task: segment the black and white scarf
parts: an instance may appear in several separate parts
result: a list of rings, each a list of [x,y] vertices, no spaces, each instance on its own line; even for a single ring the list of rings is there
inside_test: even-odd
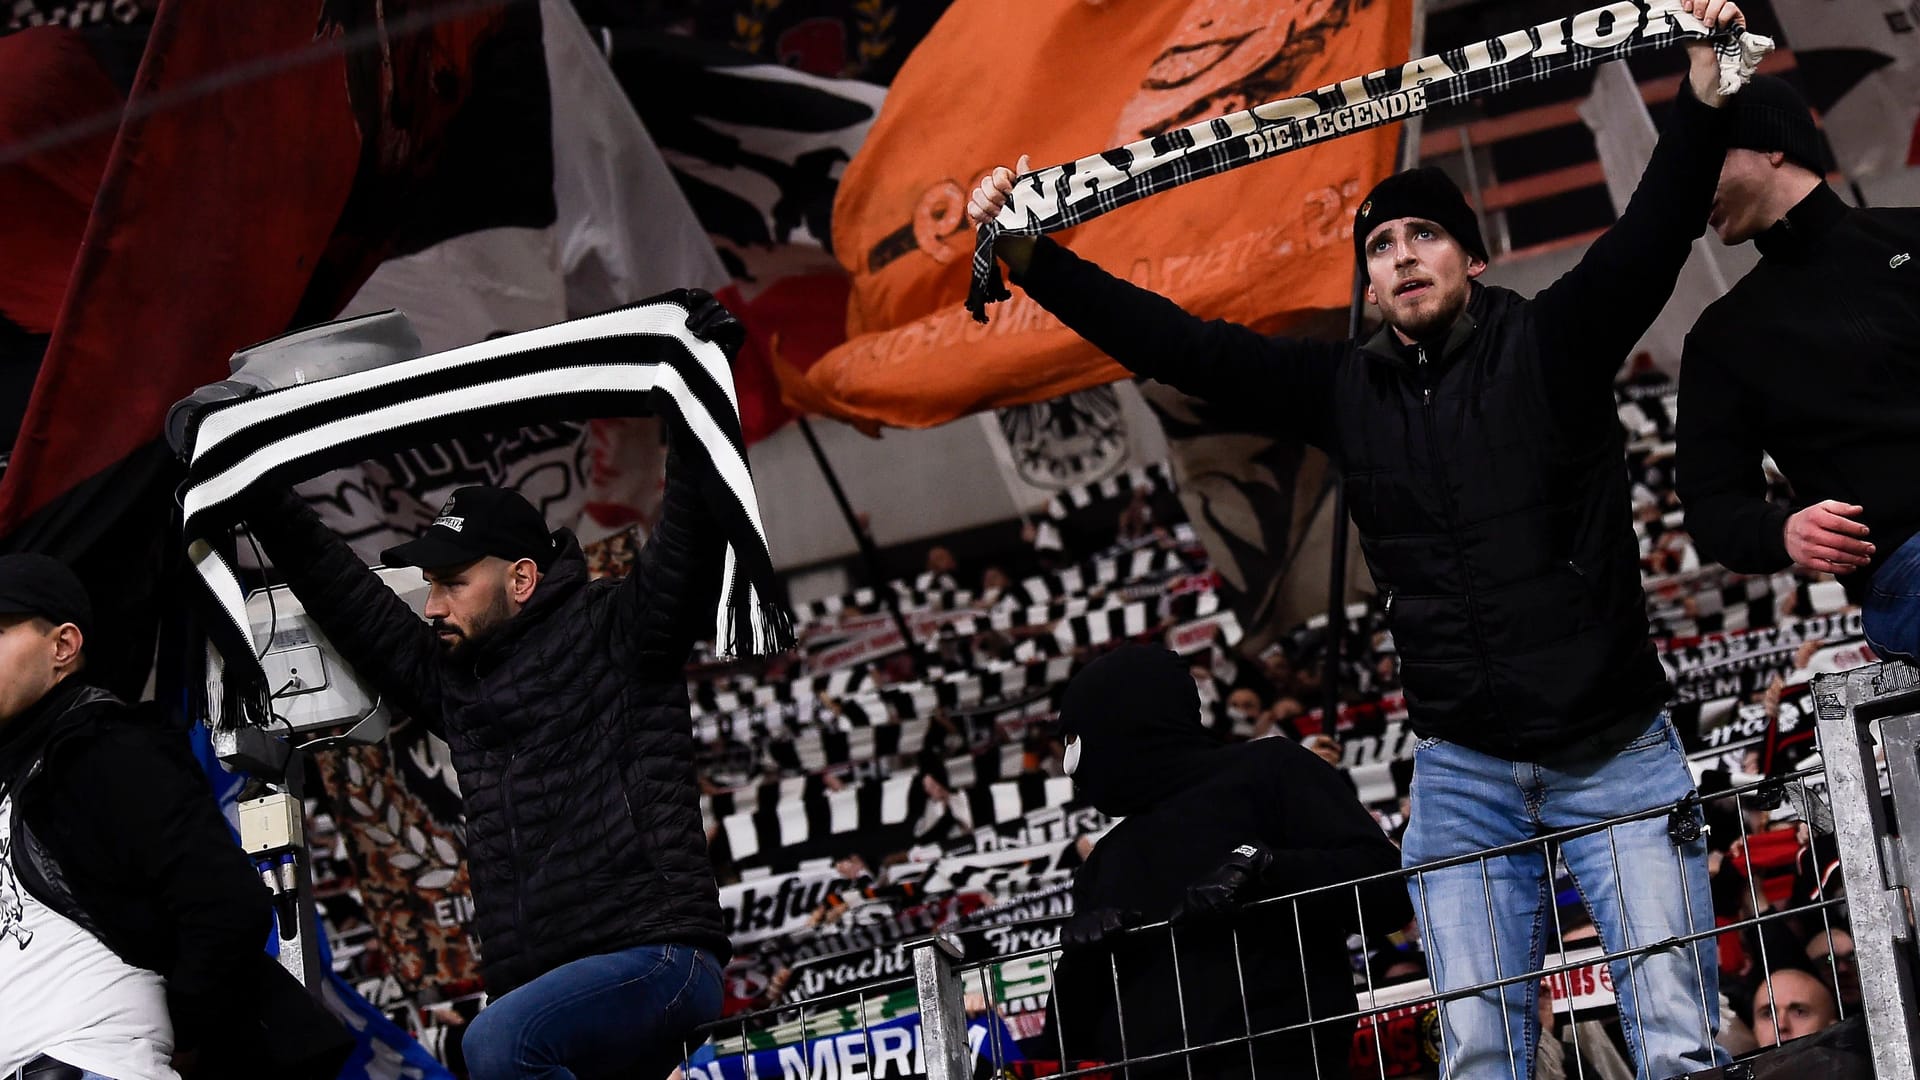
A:
[[[218,676],[234,667],[263,683],[240,582],[221,550],[224,532],[241,516],[236,504],[243,492],[264,482],[291,483],[382,453],[467,431],[552,420],[661,413],[681,424],[705,454],[703,494],[727,537],[722,594],[714,622],[714,645],[723,655],[764,654],[793,647],[790,617],[773,601],[775,579],[747,460],[728,357],[720,345],[699,338],[685,327],[689,309],[672,294],[633,306],[364,371],[263,393],[208,412],[199,424],[181,497],[184,537],[203,602]]]
[[[967,307],[978,322],[986,323],[985,305],[1009,297],[994,258],[995,243],[1002,233],[1033,236],[1060,231],[1156,193],[1281,154],[1419,115],[1431,108],[1687,40],[1713,36],[1720,55],[1721,91],[1730,94],[1742,87],[1774,43],[1741,30],[1713,35],[1676,0],[1626,0],[1405,63],[1156,135],[1113,149],[1017,176],[1010,199],[997,218],[978,227]]]

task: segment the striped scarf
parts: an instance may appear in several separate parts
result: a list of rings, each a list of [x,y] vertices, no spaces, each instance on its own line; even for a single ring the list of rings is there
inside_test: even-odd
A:
[[[225,533],[238,520],[241,494],[263,483],[291,483],[379,454],[473,430],[580,418],[658,413],[683,426],[704,453],[703,495],[727,537],[721,599],[715,614],[714,641],[720,655],[765,654],[793,647],[791,619],[773,600],[775,580],[747,461],[727,353],[685,328],[689,310],[671,294],[633,306],[368,370],[262,393],[207,412],[198,426],[181,495],[184,535],[211,644],[214,674],[224,679],[236,664],[247,683],[265,685],[239,581],[223,552]]]
[[[993,254],[1002,233],[1033,236],[1060,231],[1165,190],[1322,142],[1417,116],[1431,108],[1688,40],[1712,37],[1719,53],[1722,93],[1732,94],[1745,84],[1774,43],[1741,30],[1709,36],[1706,26],[1682,9],[1680,0],[1626,0],[1496,37],[1170,131],[1071,162],[1019,175],[999,217],[978,227],[967,307],[978,322],[986,323],[986,304],[1009,298]]]

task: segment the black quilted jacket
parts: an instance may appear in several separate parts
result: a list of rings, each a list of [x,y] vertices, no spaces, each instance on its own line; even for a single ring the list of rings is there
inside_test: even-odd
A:
[[[1650,643],[1626,482],[1624,443],[1611,390],[1613,376],[1666,302],[1708,215],[1725,152],[1728,110],[1702,105],[1683,84],[1667,127],[1625,212],[1571,270],[1530,300],[1502,288],[1474,285],[1468,307],[1442,338],[1416,347],[1395,345],[1389,333],[1369,341],[1323,342],[1265,335],[1230,322],[1202,320],[1048,242],[1036,246],[1029,269],[1015,277],[1033,299],[1124,366],[1324,449],[1341,468],[1369,570],[1385,594],[1414,730],[1516,761],[1538,761],[1589,737],[1609,737],[1644,725],[1670,696],[1665,674]]]
[[[300,501],[288,493],[251,517],[257,534],[299,598],[351,664],[385,696],[448,740],[464,795],[467,847],[484,981],[495,997],[576,958],[647,944],[683,943],[729,956],[698,803],[684,667],[696,636],[713,624],[724,541],[699,495],[697,474],[677,455],[670,465],[663,518],[627,579],[591,581],[577,539],[561,530],[562,550],[521,613],[459,667],[445,661],[431,631]]]

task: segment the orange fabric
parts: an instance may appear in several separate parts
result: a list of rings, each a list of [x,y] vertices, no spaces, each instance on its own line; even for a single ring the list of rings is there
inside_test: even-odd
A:
[[[834,415],[904,427],[929,427],[978,410],[1045,399],[1123,377],[1125,373],[1016,290],[1012,301],[989,308],[990,325],[976,325],[963,309],[974,231],[964,221],[969,192],[986,170],[1028,153],[1037,168],[1400,62],[1409,52],[1410,0],[1194,0],[1175,4],[1133,0],[958,0],[903,67],[868,138],[840,183],[834,214],[834,250],[853,276],[847,341],[805,372],[803,387],[782,370],[789,398]],[[1399,128],[1391,124],[1159,194],[1060,235],[1077,252],[1206,316],[1231,319],[1277,333],[1313,312],[1347,307],[1352,271],[1351,220],[1361,196],[1392,168]]]

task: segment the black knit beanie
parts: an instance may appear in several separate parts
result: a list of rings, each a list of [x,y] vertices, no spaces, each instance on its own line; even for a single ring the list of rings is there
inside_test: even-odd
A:
[[[1821,138],[1804,99],[1788,82],[1775,76],[1757,75],[1732,99],[1733,117],[1728,146],[1764,152],[1782,151],[1787,159],[1819,175],[1825,176],[1825,156]]]
[[[1424,218],[1443,228],[1471,255],[1483,262],[1487,261],[1487,243],[1480,238],[1480,222],[1452,177],[1430,164],[1388,177],[1375,185],[1353,218],[1353,257],[1364,264],[1367,260],[1367,235],[1383,223],[1409,217]]]

